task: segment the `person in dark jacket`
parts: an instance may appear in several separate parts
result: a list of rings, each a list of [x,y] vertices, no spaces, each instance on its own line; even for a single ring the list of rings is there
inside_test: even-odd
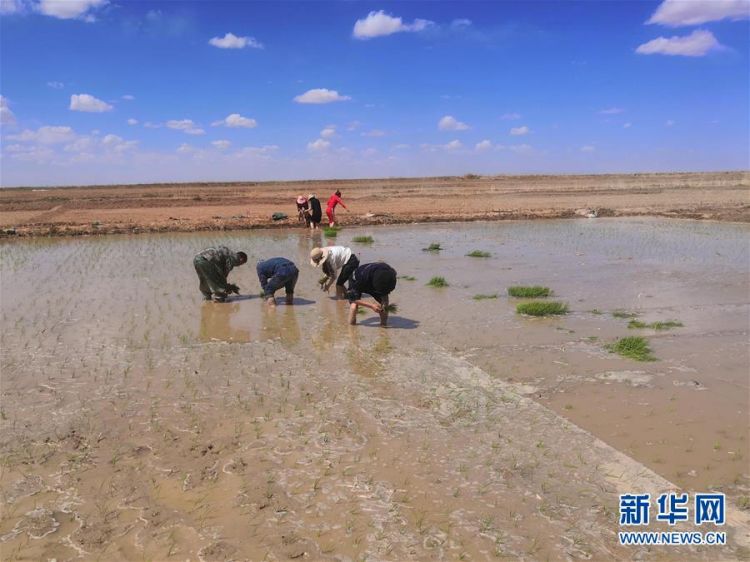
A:
[[[286,294],[286,305],[293,305],[294,289],[297,281],[299,272],[294,263],[287,259],[282,257],[275,257],[267,260],[258,262],[256,269],[263,293],[263,297],[271,307],[276,305],[274,293],[281,288],[284,287]]]
[[[310,208],[310,225],[311,229],[318,229],[320,225],[322,218],[322,210],[320,202],[317,197],[313,194],[308,194],[308,204]]]
[[[227,282],[227,276],[232,269],[247,262],[247,255],[243,252],[234,252],[224,246],[218,246],[205,249],[196,255],[193,261],[196,272],[199,278],[199,288],[205,300],[213,300],[217,302],[225,302],[229,293],[239,293],[239,286]]]
[[[386,326],[388,319],[389,294],[395,289],[397,281],[397,273],[391,266],[382,262],[376,262],[362,265],[356,268],[350,278],[346,296],[350,303],[349,324],[355,325],[358,310],[358,306],[363,306],[372,310],[380,315],[381,326]],[[372,304],[361,299],[364,292],[375,299],[376,303]]]

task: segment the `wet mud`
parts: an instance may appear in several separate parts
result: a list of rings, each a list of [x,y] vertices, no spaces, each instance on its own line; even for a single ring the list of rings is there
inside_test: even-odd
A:
[[[16,241],[1,245],[2,319],[1,489],[0,548],[4,560],[140,559],[151,560],[632,560],[740,560],[748,557],[748,443],[747,314],[748,228],[744,225],[648,219],[600,219],[568,221],[454,224],[341,230],[336,243],[349,244],[353,236],[371,234],[373,245],[351,244],[363,262],[386,259],[402,276],[391,300],[399,305],[388,329],[380,329],[375,314],[360,315],[358,327],[346,325],[347,305],[320,291],[306,257],[311,247],[327,240],[300,230]],[[628,548],[617,546],[618,493],[657,492],[674,488],[690,491],[724,490],[729,497],[728,547]],[[294,305],[270,310],[259,299],[254,267],[240,267],[229,276],[244,292],[227,304],[203,303],[191,262],[194,253],[216,243],[247,251],[251,262],[281,254],[298,262],[301,273]],[[556,319],[519,317],[505,288],[520,284],[546,284],[571,309]],[[611,354],[604,346],[616,338],[636,333],[648,339],[657,361],[642,363]],[[666,331],[627,328],[629,319],[611,315],[622,310],[644,321],[679,320],[684,326]],[[450,285],[442,290],[424,286],[435,275],[444,276]],[[443,246],[441,253],[420,251],[434,241]],[[490,252],[490,258],[466,257],[474,249]],[[476,294],[497,294],[497,299],[473,300]]]

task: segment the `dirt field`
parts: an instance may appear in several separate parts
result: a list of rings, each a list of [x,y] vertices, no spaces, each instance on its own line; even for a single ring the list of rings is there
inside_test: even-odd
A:
[[[222,229],[228,230],[296,224],[294,199],[298,194],[315,192],[323,204],[334,189],[340,189],[351,212],[342,211],[339,216],[343,224],[383,224],[434,221],[574,217],[577,211],[592,209],[600,216],[660,216],[750,222],[750,172],[745,172],[573,176],[499,176],[213,184],[206,183],[89,187],[0,189],[0,228],[16,235],[60,235],[152,231],[188,231]],[[275,223],[270,218],[276,211],[286,212],[291,218]]]

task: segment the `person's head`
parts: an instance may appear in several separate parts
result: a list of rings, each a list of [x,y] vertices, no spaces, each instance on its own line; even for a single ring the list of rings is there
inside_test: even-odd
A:
[[[339,197],[341,197],[341,195],[342,195],[340,190],[336,190],[335,195]]]
[[[316,196],[316,195],[312,193],[308,195],[308,200],[315,198]]]
[[[236,253],[241,266],[247,262],[248,258],[246,253],[241,251]]]
[[[311,265],[315,267],[319,267],[325,260],[325,253],[322,248],[316,247],[311,250],[310,255],[310,261]]]
[[[296,201],[298,205],[303,205],[307,202],[307,198],[303,195],[301,195],[297,197]]]

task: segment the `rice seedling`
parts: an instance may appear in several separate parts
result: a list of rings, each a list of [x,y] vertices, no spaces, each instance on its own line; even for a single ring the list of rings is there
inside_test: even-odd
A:
[[[430,280],[426,285],[427,286],[435,288],[441,288],[448,287],[449,284],[444,277],[440,276],[433,276]]]
[[[639,313],[631,312],[621,309],[617,309],[611,313],[614,318],[624,319],[628,319],[637,317]]]
[[[398,305],[395,303],[389,303],[385,308],[387,312],[396,313],[398,310]]]
[[[539,316],[562,315],[568,312],[567,304],[560,302],[553,302],[531,301],[532,302],[521,303],[516,306],[516,313],[532,316]]]
[[[551,292],[548,287],[540,286],[512,286],[508,288],[508,293],[511,297],[524,298],[541,298],[548,297]]]
[[[366,244],[371,244],[375,241],[374,240],[372,236],[356,236],[351,240],[355,243]]]
[[[442,250],[443,249],[439,243],[431,243],[428,247],[421,249],[424,251],[434,252],[438,252]]]
[[[675,321],[671,320],[667,321],[658,321],[650,323],[646,323],[638,320],[632,319],[628,324],[628,329],[651,329],[659,331],[660,330],[666,330],[677,327],[681,327],[684,325],[679,321]]]
[[[337,236],[339,229],[338,227],[324,227],[323,232],[324,232],[324,236],[328,238],[334,238]]]
[[[478,250],[474,250],[470,252],[465,255],[469,257],[480,258],[488,258],[492,256],[489,252]]]
[[[610,352],[619,354],[619,355],[639,361],[651,361],[655,360],[651,353],[647,340],[639,336],[631,336],[618,339],[613,343],[608,345],[607,348]]]
[[[477,294],[472,297],[473,299],[478,301],[492,299],[497,299],[498,295],[496,293],[492,294]]]
[[[416,279],[416,277],[408,275],[401,275],[403,276],[398,276],[398,279],[402,279],[408,281],[415,281]]]

